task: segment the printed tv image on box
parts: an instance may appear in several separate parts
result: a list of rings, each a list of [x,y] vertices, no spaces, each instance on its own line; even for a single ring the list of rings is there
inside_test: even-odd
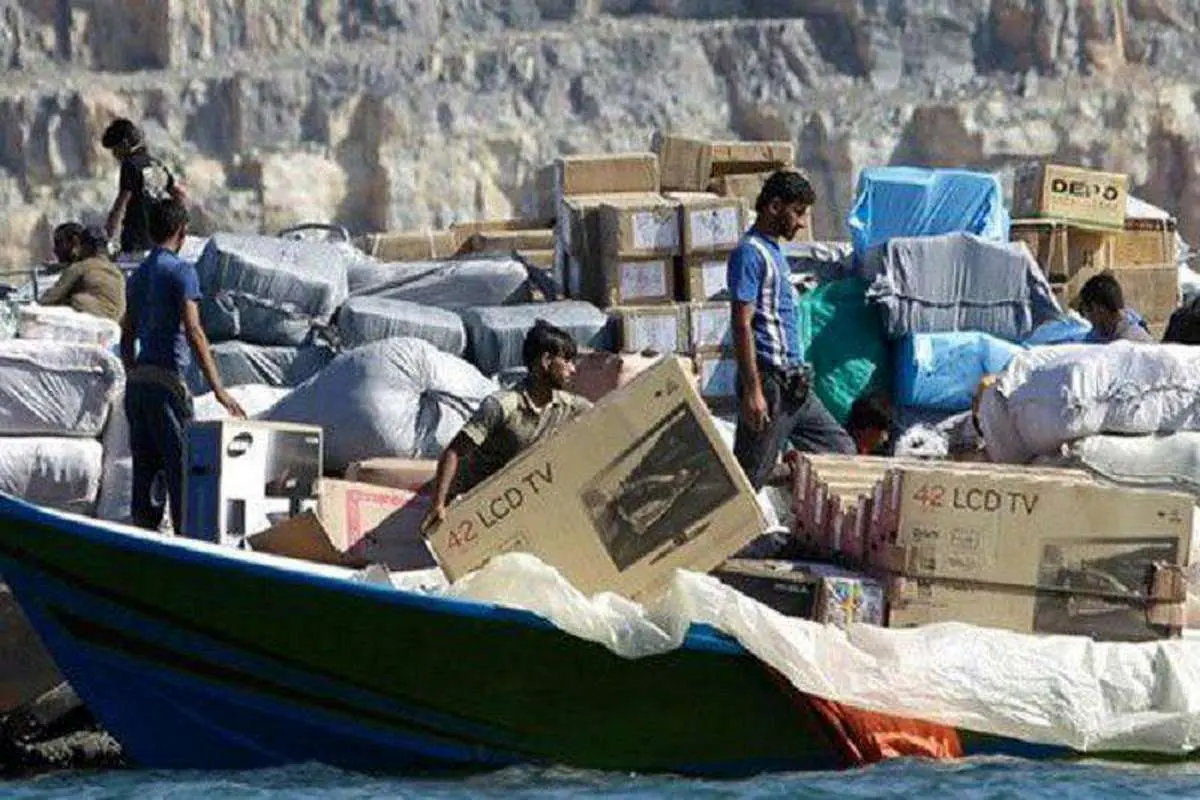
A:
[[[1147,608],[1155,564],[1178,564],[1178,554],[1176,539],[1102,540],[1076,540],[1048,541],[1044,546],[1038,577],[1038,587],[1053,587],[1052,591],[1039,591],[1035,606],[1034,630],[1038,632],[1087,636],[1103,641],[1148,641],[1161,638],[1147,619]]]
[[[632,443],[581,489],[581,499],[613,563],[620,572],[649,557],[655,563],[699,536],[707,527],[704,521],[721,506],[737,497],[737,489],[697,419],[683,403],[665,415],[662,421]]]

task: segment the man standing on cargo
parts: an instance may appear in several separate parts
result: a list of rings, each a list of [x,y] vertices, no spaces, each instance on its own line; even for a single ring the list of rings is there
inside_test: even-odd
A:
[[[183,191],[163,162],[150,154],[147,148],[143,132],[130,120],[122,118],[111,123],[103,133],[102,144],[120,163],[119,192],[109,213],[105,228],[110,238],[120,235],[120,251],[123,256],[138,256],[155,246],[148,229],[150,208],[157,201],[172,199],[183,202]]]
[[[189,345],[219,403],[234,417],[245,417],[240,405],[224,390],[200,320],[198,302],[201,296],[196,268],[176,255],[186,238],[188,211],[176,200],[164,200],[149,207],[147,231],[155,247],[128,280],[126,317],[122,320],[121,357],[128,373],[124,406],[128,421],[133,468],[132,517],[136,526],[157,531],[162,521],[164,509],[153,497],[154,480],[161,472],[168,490],[172,522],[178,532],[183,523],[182,510],[186,428],[193,415],[192,401],[182,374],[189,363]]]
[[[756,203],[757,219],[730,256],[727,265],[727,281],[731,297],[733,337],[737,362],[737,391],[740,409],[735,436],[735,456],[755,489],[760,489],[770,476],[784,443],[789,439],[804,452],[855,454],[855,444],[810,389],[811,373],[800,360],[796,322],[797,301],[790,280],[790,266],[777,240],[791,240],[803,226],[806,213],[816,199],[810,183],[797,171],[777,171],[766,180]]]
[[[522,355],[529,377],[514,390],[503,390],[486,398],[441,456],[432,488],[432,504],[422,527],[433,528],[444,519],[448,501],[468,491],[500,470],[517,455],[553,433],[593,406],[588,400],[567,391],[575,373],[576,344],[570,333],[538,319],[524,340]]]

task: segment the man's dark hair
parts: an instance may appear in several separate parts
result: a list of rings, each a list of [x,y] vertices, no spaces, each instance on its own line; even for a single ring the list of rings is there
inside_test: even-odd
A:
[[[152,241],[156,244],[161,244],[165,242],[178,232],[189,220],[188,211],[183,204],[173,199],[165,199],[153,203],[149,209],[148,220],[148,231]]]
[[[102,145],[105,149],[112,150],[116,148],[131,148],[141,144],[143,139],[141,130],[131,121],[125,118],[118,118],[108,125],[102,136]]]
[[[570,333],[549,323],[542,319],[537,319],[525,338],[522,351],[523,364],[529,369],[544,355],[574,359],[577,354],[577,344]]]
[[[1163,343],[1194,345],[1200,345],[1200,296],[1192,299],[1172,313],[1162,340]]]
[[[1122,288],[1114,275],[1106,271],[1091,278],[1084,284],[1079,293],[1078,304],[1082,310],[1090,307],[1102,309],[1112,312],[1120,312],[1125,306]]]
[[[770,175],[764,183],[756,202],[756,209],[759,213],[773,200],[777,199],[785,204],[800,203],[809,207],[815,204],[815,193],[811,184],[800,172],[793,170],[779,170]]]
[[[847,430],[852,436],[864,431],[873,430],[890,430],[893,418],[891,405],[886,394],[876,393],[856,399],[852,406],[846,425]]]

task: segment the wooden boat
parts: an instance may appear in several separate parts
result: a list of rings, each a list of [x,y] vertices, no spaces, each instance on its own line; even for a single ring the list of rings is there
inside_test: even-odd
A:
[[[816,701],[794,692],[731,639],[707,627],[695,626],[677,651],[637,660],[622,659],[599,645],[567,635],[534,614],[415,593],[348,579],[344,570],[145,534],[81,518],[64,516],[0,495],[0,569],[58,664],[94,715],[119,740],[131,762],[148,768],[247,769],[313,760],[353,770],[484,769],[527,763],[629,771],[729,777],[774,770],[832,769],[852,763]],[[966,734],[962,752],[1046,755],[1055,751]]]

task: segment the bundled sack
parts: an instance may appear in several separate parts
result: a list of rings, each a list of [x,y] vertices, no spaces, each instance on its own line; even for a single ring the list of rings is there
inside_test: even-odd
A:
[[[888,388],[890,363],[887,345],[877,311],[866,299],[867,284],[859,278],[849,278],[817,287],[800,298],[797,317],[800,346],[804,361],[813,367],[813,390],[839,424],[846,425],[855,400]]]
[[[328,324],[337,308],[348,296],[347,265],[357,258],[346,248],[336,244],[290,240],[264,236],[221,233],[212,236],[196,265],[203,294],[219,302],[203,304],[206,330],[232,326],[238,338],[257,344],[297,346],[304,343],[314,325]],[[223,308],[237,313],[234,322],[214,318],[214,314]]]
[[[847,242],[817,242],[787,242],[782,245],[793,276],[810,276],[818,283],[825,283],[855,277],[854,254],[852,245]]]
[[[493,306],[528,302],[531,298],[528,268],[518,260],[506,258],[481,258],[401,264],[366,265],[357,264],[353,267],[355,295],[371,295],[454,311],[477,306]]]
[[[254,345],[238,341],[227,341],[211,345],[211,351],[222,383],[227,387],[258,384],[277,387],[293,387],[302,383],[325,367],[335,356],[333,348],[322,345],[307,345],[302,347]],[[185,378],[192,395],[203,394],[211,390],[197,360],[193,357],[186,371]]]
[[[55,437],[0,437],[0,492],[20,498],[34,504],[72,513],[87,515],[93,512],[100,488],[103,460],[103,446],[96,440]]]
[[[292,393],[293,388],[253,384],[230,387],[227,391],[239,404],[249,419],[259,419],[274,406]],[[196,421],[210,421],[231,419],[229,413],[217,400],[214,394],[210,392],[194,398],[193,414]]]
[[[978,331],[1019,343],[1044,322],[1061,316],[1050,285],[1023,244],[995,243],[967,233],[933,237],[893,239],[888,243],[881,273],[875,277],[867,296],[879,303],[887,335],[894,340],[916,333],[942,333],[954,331]]]
[[[523,365],[522,352],[525,337],[538,318],[569,332],[581,348],[606,349],[610,343],[608,315],[588,302],[572,300],[547,303],[490,307],[472,307],[460,312],[468,337],[470,359],[486,374],[493,374]]]
[[[1184,345],[1156,345],[1120,341],[1105,345],[1069,345],[1034,349],[1017,355],[996,382],[995,389],[1001,397],[1007,422],[997,434],[1015,440],[999,445],[1026,462],[1034,456],[1058,454],[1063,444],[1098,434],[1150,434],[1200,430],[1200,349]],[[989,452],[994,441],[988,436]]]
[[[1075,311],[1068,311],[1060,317],[1046,322],[1037,327],[1022,343],[1027,347],[1079,343],[1087,341],[1092,333],[1092,327],[1090,323]]]
[[[895,397],[897,405],[958,413],[970,409],[980,382],[985,375],[1001,372],[1023,348],[984,333],[963,331],[959,332],[928,334],[913,334],[901,340],[896,352]]]
[[[894,238],[927,237],[959,232],[977,235],[985,240],[1001,243],[1009,240],[1010,219],[1000,182],[995,175],[962,170],[932,169],[905,167],[878,167],[863,170],[859,177],[855,202],[847,221],[856,254],[860,256]]]
[[[121,333],[120,326],[112,320],[75,310],[66,306],[49,306],[27,305],[20,307],[17,328],[17,336],[24,339],[72,342],[97,345],[110,350],[119,344]]]
[[[384,339],[410,337],[424,340],[445,352],[461,357],[465,349],[467,339],[462,319],[454,312],[387,297],[366,295],[350,297],[338,311],[336,322],[339,340],[342,347],[350,349]]]
[[[96,345],[18,339],[0,341],[0,436],[64,436],[96,438],[101,434],[114,400],[120,396],[124,385],[124,371],[119,359],[108,350]]]
[[[437,458],[481,401],[499,387],[469,364],[418,339],[404,338],[379,341],[341,354],[317,376],[295,390],[262,416],[267,420],[318,425],[324,428],[325,465],[331,471],[343,471],[354,462],[376,457]]]

